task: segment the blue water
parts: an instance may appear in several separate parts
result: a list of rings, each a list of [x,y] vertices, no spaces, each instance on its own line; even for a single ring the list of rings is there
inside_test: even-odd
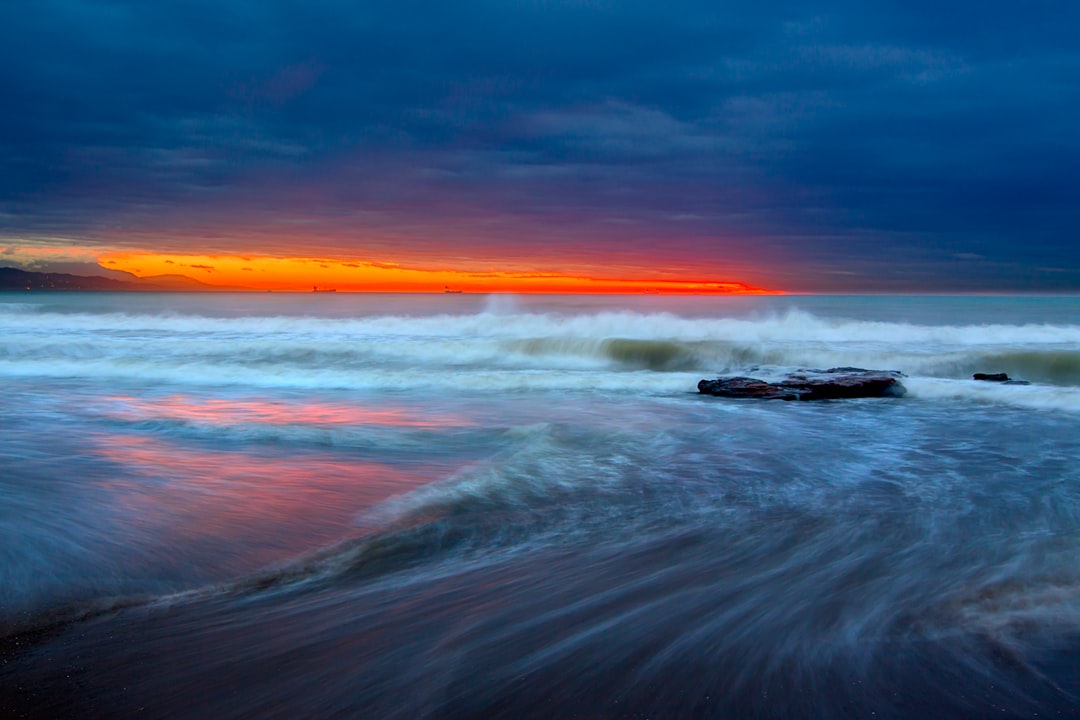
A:
[[[0,663],[0,711],[23,717],[513,717],[1021,717],[1080,714],[1080,297],[756,297],[0,293]],[[906,397],[809,403],[753,402],[699,396],[696,381],[730,373],[775,378],[793,370],[843,365],[903,371]],[[1031,385],[976,383],[973,372],[1007,372]]]

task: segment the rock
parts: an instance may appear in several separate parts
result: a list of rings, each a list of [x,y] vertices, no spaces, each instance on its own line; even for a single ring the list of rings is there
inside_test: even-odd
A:
[[[1012,379],[1005,373],[975,373],[972,378],[977,381],[996,382],[1006,385],[1030,385],[1030,381]]]
[[[811,378],[804,381],[784,381],[780,385],[800,391],[799,400],[839,399],[870,397],[903,397],[907,391],[895,375],[886,372],[872,371],[863,371],[858,374],[839,374],[834,377],[817,379]]]
[[[795,400],[799,399],[799,392],[777,385],[770,384],[758,379],[740,376],[711,380],[703,379],[698,384],[699,393],[722,397],[741,398]]]
[[[704,379],[697,384],[699,393],[721,397],[762,399],[803,400],[847,399],[869,397],[901,397],[907,393],[899,379],[903,374],[895,371],[866,370],[859,368],[833,368],[828,370],[807,371],[789,375],[783,380],[773,383],[753,378],[739,376],[712,380]]]

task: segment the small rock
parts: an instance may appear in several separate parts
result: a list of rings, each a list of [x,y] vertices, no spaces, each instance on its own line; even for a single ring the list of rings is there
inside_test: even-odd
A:
[[[1012,379],[1005,373],[975,373],[972,378],[978,381],[997,382],[1006,385],[1030,385],[1030,381]]]

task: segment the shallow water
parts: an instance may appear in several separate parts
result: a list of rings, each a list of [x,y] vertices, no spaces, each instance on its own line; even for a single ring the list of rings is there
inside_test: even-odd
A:
[[[1019,717],[1080,714],[1080,473],[1080,298],[627,298],[334,295],[11,294],[0,296],[0,414],[0,537],[1,709],[29,717],[869,717]],[[906,398],[815,403],[745,402],[698,396],[696,380],[727,372],[772,377],[795,368],[855,365],[905,371]],[[1007,387],[969,380],[973,371],[1005,371],[1034,383]]]

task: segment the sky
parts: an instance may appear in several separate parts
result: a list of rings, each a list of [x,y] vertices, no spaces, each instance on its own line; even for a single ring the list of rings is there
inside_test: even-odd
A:
[[[761,289],[795,292],[1077,292],[1080,284],[1080,3],[1061,1],[850,2],[835,0],[766,3],[500,0],[455,2],[416,0],[4,0],[0,13],[0,265],[58,271],[101,267],[144,275],[175,271],[214,284],[301,288],[320,283],[348,289],[658,289],[675,291]]]

